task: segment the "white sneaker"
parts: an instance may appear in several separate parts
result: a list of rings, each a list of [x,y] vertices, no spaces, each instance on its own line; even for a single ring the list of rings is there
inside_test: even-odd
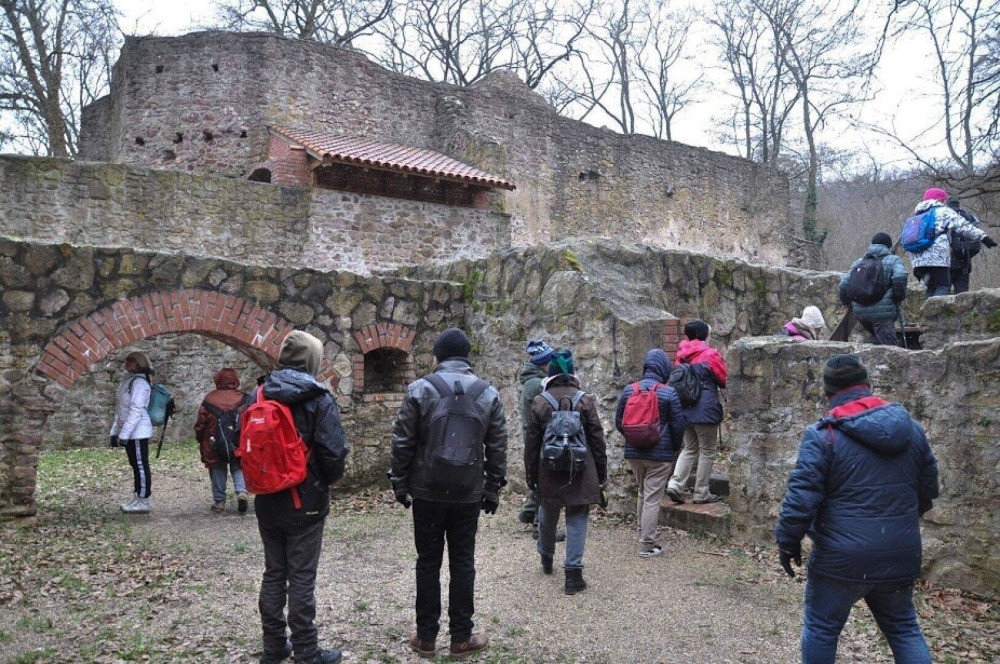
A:
[[[121,511],[125,512],[129,512],[135,505],[138,500],[137,493],[133,492],[131,501],[127,503],[122,504],[120,507]]]
[[[663,553],[663,548],[659,545],[654,545],[650,550],[646,551],[640,551],[638,555],[642,558],[648,558],[652,557],[657,556]]]
[[[122,507],[123,512],[137,514],[148,513],[151,507],[149,498],[138,498],[135,502],[129,505]]]

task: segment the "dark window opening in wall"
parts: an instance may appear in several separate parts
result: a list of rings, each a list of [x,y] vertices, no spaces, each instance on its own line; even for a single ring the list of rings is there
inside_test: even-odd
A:
[[[593,181],[598,179],[602,176],[598,171],[592,170],[588,170],[579,174],[578,178],[582,181]]]
[[[177,156],[175,151],[170,149],[166,149],[163,153],[163,161],[168,162],[175,161]]]
[[[489,189],[458,182],[430,177],[424,177],[363,168],[345,164],[330,164],[316,170],[314,184],[321,188],[405,199],[456,206],[475,207],[476,195]]]
[[[270,170],[266,168],[257,168],[246,178],[250,181],[257,182],[272,183],[272,174]]]
[[[401,350],[393,348],[378,348],[364,354],[364,393],[377,393],[404,392],[412,377],[412,366],[407,353]]]
[[[213,63],[211,66],[214,72],[218,72],[219,71],[219,67],[218,64]]]
[[[145,141],[142,137],[138,136],[136,137],[135,138],[135,144],[140,146],[144,146],[145,145]]]
[[[184,134],[181,132],[177,132],[173,141],[176,144],[183,142],[184,138]]]
[[[246,130],[242,130],[240,133],[239,137],[242,138],[246,138],[247,136],[247,132]]]
[[[158,74],[163,72],[164,70],[164,66],[162,65],[157,65],[155,68],[155,72]]]
[[[214,133],[208,130],[203,130],[203,138],[205,142],[211,142],[214,138]]]

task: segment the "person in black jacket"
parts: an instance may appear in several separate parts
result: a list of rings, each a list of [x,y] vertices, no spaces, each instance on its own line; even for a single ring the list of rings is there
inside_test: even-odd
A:
[[[507,426],[503,405],[497,390],[474,374],[469,358],[472,345],[462,330],[450,327],[436,338],[433,350],[436,362],[433,373],[410,383],[393,427],[390,478],[397,502],[412,510],[416,555],[416,630],[409,639],[409,646],[421,657],[434,659],[441,610],[440,569],[447,539],[450,572],[449,605],[450,656],[461,659],[489,646],[489,637],[473,633],[475,562],[475,542],[480,511],[494,515],[499,505],[499,492],[506,483]],[[465,417],[442,417],[451,402],[462,406]]]
[[[265,556],[265,565],[259,598],[264,650],[261,663],[279,662],[291,655],[294,645],[295,661],[313,664],[333,664],[341,660],[341,651],[321,649],[318,644],[318,631],[314,623],[316,610],[315,583],[325,519],[329,511],[329,487],[343,476],[348,449],[337,405],[329,391],[315,379],[320,367],[323,349],[322,343],[308,333],[296,330],[289,333],[280,348],[277,368],[262,379],[263,397],[285,403],[291,411],[295,426],[310,451],[306,480],[295,488],[301,501],[301,507],[295,508],[291,489],[255,497],[254,505]],[[287,621],[283,614],[287,602]],[[291,641],[286,635],[286,627],[290,631]]]
[[[872,393],[867,371],[857,355],[841,354],[830,357],[823,371],[824,390],[829,400],[829,411],[803,434],[796,464],[790,476],[775,532],[782,566],[790,577],[796,576],[790,562],[801,565],[801,540],[807,534],[813,542],[805,594],[801,651],[803,664],[831,664],[835,661],[839,635],[855,602],[863,598],[888,642],[897,663],[930,664],[930,654],[918,623],[912,597],[913,585],[921,569],[920,515],[931,509],[939,490],[937,464],[923,429],[899,403],[888,403]]]
[[[954,236],[951,241],[951,261],[950,266],[952,291],[955,295],[969,291],[972,258],[981,252],[982,244],[980,240],[969,240],[960,236]],[[970,212],[962,208],[959,200],[951,197],[946,204],[971,224],[978,228],[980,224],[979,220]]]

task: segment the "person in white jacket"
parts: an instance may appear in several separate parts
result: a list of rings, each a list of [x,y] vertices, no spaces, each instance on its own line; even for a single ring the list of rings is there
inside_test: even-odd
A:
[[[121,510],[126,513],[146,513],[150,512],[151,476],[149,461],[149,443],[153,430],[147,410],[151,393],[150,375],[154,372],[148,357],[142,352],[131,352],[125,357],[124,367],[127,375],[117,389],[115,416],[110,431],[112,447],[125,447],[133,472],[134,480],[133,501],[121,505]]]

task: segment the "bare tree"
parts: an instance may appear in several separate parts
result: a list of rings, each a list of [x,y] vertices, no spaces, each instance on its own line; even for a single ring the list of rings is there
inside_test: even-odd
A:
[[[820,163],[818,133],[830,117],[861,100],[875,63],[873,52],[864,49],[865,37],[862,27],[864,19],[859,0],[752,0],[755,7],[765,15],[779,45],[782,59],[794,81],[800,97],[801,127],[808,149],[808,170],[802,219],[803,231],[807,240],[821,243],[826,235],[817,225],[819,170]]]
[[[928,174],[958,194],[977,195],[1000,192],[1000,46],[1000,6],[993,0],[905,0],[897,3],[896,17],[899,22],[894,35],[898,39],[919,39],[929,45],[934,56],[937,91],[935,96],[941,107],[940,116],[921,136],[902,136],[894,126],[876,128],[903,147]],[[947,150],[947,158],[932,157],[934,145],[923,142],[930,135]]]
[[[110,78],[112,55],[119,42],[117,15],[109,0],[0,0],[0,111],[8,120],[10,139],[28,151],[62,157],[76,155],[79,142],[79,114],[81,109],[106,91]]]
[[[740,150],[741,155],[773,167],[777,166],[783,153],[787,122],[800,98],[799,89],[785,64],[780,43],[766,16],[754,4],[738,0],[721,0],[716,5],[715,14],[708,19],[716,35],[714,43],[722,52],[724,62],[735,88],[735,105],[727,123],[729,129],[722,136]]]
[[[220,24],[226,29],[241,31],[259,30],[294,38],[320,41],[345,46],[352,46],[355,39],[372,34],[374,27],[389,16],[394,6],[393,0],[220,0],[217,5]]]

